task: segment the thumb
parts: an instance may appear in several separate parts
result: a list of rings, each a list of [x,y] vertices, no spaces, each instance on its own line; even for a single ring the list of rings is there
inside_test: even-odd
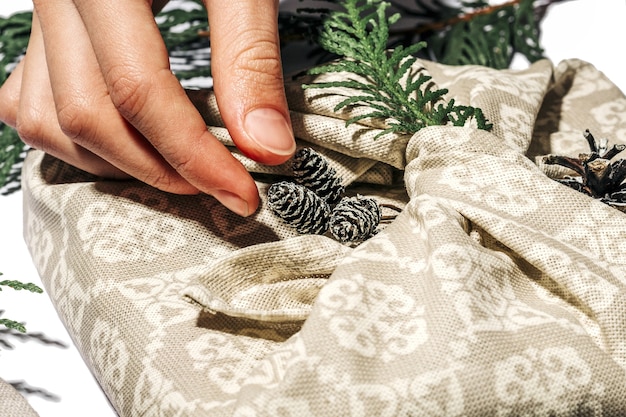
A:
[[[277,19],[278,13],[278,0],[206,0],[211,33],[212,70],[215,94],[222,118],[234,142],[243,153],[256,161],[271,165],[280,164],[290,158],[296,149],[285,94],[280,53]]]

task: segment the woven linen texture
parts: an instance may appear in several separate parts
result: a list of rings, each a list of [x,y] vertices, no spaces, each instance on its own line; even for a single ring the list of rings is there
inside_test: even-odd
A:
[[[369,196],[402,209],[397,218],[359,246],[345,246],[325,236],[298,235],[265,208],[265,194],[273,179],[289,175],[289,166],[261,167],[238,153],[227,135],[211,91],[188,91],[212,131],[252,171],[263,175],[258,182],[263,208],[246,220],[230,213],[209,196],[169,196],[136,181],[118,182],[93,178],[35,150],[28,157],[24,169],[25,237],[50,298],[92,371],[121,416],[413,416],[624,415],[626,376],[626,216],[618,211],[551,180],[533,160],[542,154],[555,153],[575,156],[585,150],[584,128],[615,143],[626,143],[626,97],[592,65],[575,59],[554,65],[545,59],[522,71],[500,71],[476,66],[454,67],[418,61],[459,103],[481,107],[494,126],[490,133],[470,127],[428,127],[413,135],[392,135],[373,139],[382,127],[372,122],[344,126],[354,108],[337,115],[332,109],[350,90],[301,90],[305,77],[286,82],[294,130],[300,145],[312,147],[327,157],[351,193]]]
[[[0,378],[0,415],[4,417],[39,417],[38,413],[29,405],[27,401],[14,387]]]

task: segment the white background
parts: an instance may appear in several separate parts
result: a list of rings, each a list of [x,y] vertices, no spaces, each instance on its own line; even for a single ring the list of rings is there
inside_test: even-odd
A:
[[[42,417],[71,417],[75,416],[112,417],[116,415],[77,352],[46,295],[39,295],[6,289],[0,293],[0,309],[6,310],[4,317],[25,321],[29,332],[44,332],[48,338],[63,342],[68,348],[61,348],[32,341],[25,343],[14,340],[15,350],[0,349],[0,378],[9,381],[25,381],[32,386],[42,388],[57,397],[58,401],[46,400],[36,395],[28,395],[28,400]],[[565,58],[578,58],[591,62],[624,91],[626,91],[626,71],[622,63],[625,57],[624,48],[626,41],[626,0],[572,0],[552,6],[543,24],[542,44],[548,57],[556,63]],[[0,196],[0,272],[5,273],[1,279],[16,279],[25,282],[41,283],[22,238],[21,207],[22,194],[18,192],[9,196]],[[0,16],[31,8],[29,0],[0,0]],[[524,63],[518,62],[515,67],[523,67]]]

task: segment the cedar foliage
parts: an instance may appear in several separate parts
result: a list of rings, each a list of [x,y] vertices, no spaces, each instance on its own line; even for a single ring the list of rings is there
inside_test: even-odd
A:
[[[486,0],[462,1],[459,7],[446,7],[438,0],[439,8],[434,10],[432,16],[439,21],[424,26],[410,37],[403,40],[405,42],[412,38],[416,38],[427,41],[430,48],[430,53],[434,60],[451,65],[459,65],[474,64],[492,67],[498,69],[504,69],[510,66],[515,53],[520,53],[530,62],[534,62],[544,57],[540,42],[539,22],[541,17],[541,11],[535,9],[536,0],[519,0],[509,1],[497,6],[490,6]],[[416,5],[427,8],[427,1],[416,0]]]
[[[430,76],[412,68],[417,60],[416,53],[427,46],[423,41],[409,46],[399,45],[389,51],[388,46],[390,26],[399,20],[400,14],[396,13],[388,17],[385,11],[391,4],[378,0],[345,0],[342,4],[344,10],[332,11],[324,22],[319,41],[321,47],[343,58],[308,70],[311,75],[335,72],[348,73],[346,80],[307,84],[303,88],[347,88],[358,91],[355,95],[349,96],[335,106],[335,111],[356,106],[365,107],[370,111],[348,119],[346,126],[366,119],[386,119],[387,128],[378,133],[376,137],[391,133],[412,134],[424,127],[451,123],[456,126],[464,126],[470,119],[474,118],[479,129],[489,130],[491,126],[479,108],[456,105],[453,98],[446,103],[443,98],[448,89],[435,89]],[[361,79],[356,79],[349,74],[359,75]]]
[[[491,8],[485,0],[472,1],[460,0],[457,6],[450,6],[450,0],[413,0],[413,4],[408,6],[406,1],[390,0],[393,10],[400,12],[403,17],[414,21],[414,27],[389,31],[388,42],[390,47],[402,46],[422,57],[448,64],[479,64],[503,69],[509,66],[515,52],[523,53],[531,63],[542,57],[543,52],[539,43],[539,24],[549,5],[564,0],[515,0]],[[166,45],[172,57],[174,73],[182,80],[210,76],[210,41],[205,11],[200,0],[180,0],[159,14],[157,20]],[[302,8],[296,12],[281,12],[278,17],[279,29],[283,45],[305,40],[314,45],[319,42],[318,38],[331,9],[343,0],[319,0],[328,7]],[[30,32],[32,12],[21,12],[6,18],[0,17],[0,85],[4,82],[26,49]],[[0,123],[0,192],[5,194],[19,189],[20,170],[26,149],[14,130]],[[421,49],[405,45],[422,45]],[[323,56],[328,60],[330,55]]]
[[[39,287],[32,283],[24,283],[20,281],[14,280],[5,280],[0,282],[0,291],[2,291],[2,287],[8,287],[18,291],[24,290],[36,293],[41,293],[44,291]],[[25,325],[12,319],[4,318],[0,318],[0,325],[1,325],[9,329],[17,330],[18,332],[25,333],[26,331]]]

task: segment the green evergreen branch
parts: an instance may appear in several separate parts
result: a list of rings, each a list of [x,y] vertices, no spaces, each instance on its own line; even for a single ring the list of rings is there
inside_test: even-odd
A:
[[[15,280],[5,280],[0,282],[0,292],[3,286],[11,288],[18,291],[23,290],[29,291],[35,293],[42,293],[43,291],[40,287],[32,283],[23,283],[19,281]],[[24,333],[27,331],[23,323],[17,322],[17,321],[5,318],[0,318],[0,324],[9,329],[12,329]]]
[[[1,286],[6,286],[18,291],[23,290],[29,291],[35,293],[41,293],[44,291],[40,287],[32,283],[23,283],[19,281],[13,280],[6,280],[4,281],[0,281],[0,291],[2,291]]]
[[[539,24],[534,5],[535,0],[516,0],[491,7],[486,0],[473,1],[462,1],[462,8],[455,11],[456,16],[439,24],[425,25],[416,32],[430,34],[426,38],[436,61],[451,65],[482,65],[504,70],[509,67],[516,52],[523,54],[531,63],[543,58],[543,52],[539,40]],[[470,10],[464,12],[463,8]]]
[[[156,21],[172,62],[172,70],[178,79],[183,81],[198,77],[202,78],[211,77],[210,56],[210,39],[200,34],[208,32],[208,27],[206,11],[201,1],[197,0],[188,0],[178,8],[167,8],[156,16]]]
[[[32,12],[19,12],[7,18],[0,17],[0,83],[4,82],[10,73],[11,69],[9,66],[16,63],[17,59],[24,54],[30,36]]]
[[[21,169],[22,163],[24,159],[27,147],[21,140],[15,130],[9,126],[0,123],[0,194],[7,195],[20,189]]]
[[[0,324],[9,329],[15,330],[21,333],[25,333],[26,331],[24,324],[13,320],[8,319],[0,318]]]
[[[480,109],[467,106],[456,106],[451,99],[446,105],[440,104],[448,89],[434,89],[431,78],[420,70],[413,70],[413,64],[417,61],[414,55],[427,46],[424,41],[406,47],[400,46],[388,51],[389,29],[401,16],[397,13],[387,17],[386,10],[390,4],[379,0],[345,0],[342,4],[344,11],[331,11],[324,23],[318,42],[325,50],[340,56],[344,59],[313,68],[308,73],[314,75],[337,72],[353,74],[362,77],[364,81],[353,79],[307,84],[302,88],[349,88],[362,93],[347,98],[336,105],[334,111],[357,106],[368,107],[373,111],[348,119],[346,126],[366,119],[386,119],[387,127],[375,137],[391,133],[413,133],[427,126],[439,125],[451,122],[455,125],[463,125],[473,118],[480,129],[490,130],[491,126]]]

